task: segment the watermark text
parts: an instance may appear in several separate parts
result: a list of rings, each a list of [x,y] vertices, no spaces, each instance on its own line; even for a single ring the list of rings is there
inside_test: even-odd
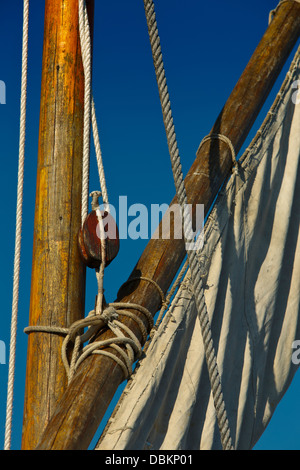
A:
[[[6,86],[4,81],[0,80],[0,104],[6,104]]]
[[[183,210],[179,204],[173,204],[169,207],[168,204],[151,204],[150,209],[143,204],[137,203],[128,206],[127,196],[120,196],[118,215],[116,209],[111,203],[109,206],[109,215],[104,206],[100,206],[100,211],[104,212],[103,220],[103,224],[106,228],[105,233],[105,238],[116,239],[116,225],[108,223],[111,216],[118,223],[119,238],[135,240],[141,239],[145,240],[154,239],[161,239],[165,240],[172,239],[182,239],[186,241],[186,248],[189,250],[198,250],[202,247],[204,234],[204,204],[196,204],[194,207],[190,204],[186,204]],[[101,231],[98,223],[96,230],[98,238],[101,238]]]
[[[5,365],[6,363],[6,346],[4,342],[5,341],[0,341],[0,365]]]

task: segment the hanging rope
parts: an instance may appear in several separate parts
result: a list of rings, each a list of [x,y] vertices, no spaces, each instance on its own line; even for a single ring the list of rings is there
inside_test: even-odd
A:
[[[100,143],[98,128],[96,116],[96,112],[94,100],[92,96],[92,124],[94,143],[97,163],[100,183],[101,191],[101,195],[103,200],[104,206],[104,211],[110,212],[108,196],[106,181],[105,176]]]
[[[21,249],[22,216],[23,208],[24,167],[25,157],[26,112],[27,94],[27,74],[28,52],[28,34],[29,12],[29,0],[24,0],[23,7],[23,29],[22,62],[21,93],[20,118],[19,156],[18,171],[17,199],[16,222],[15,247],[14,264],[13,289],[10,346],[9,365],[7,399],[4,449],[9,451],[11,444],[12,422],[15,369],[16,344],[19,294],[20,267]]]
[[[100,231],[101,251],[102,262],[99,269],[96,270],[96,277],[98,285],[98,290],[97,303],[95,311],[96,316],[102,314],[104,287],[103,288],[106,248],[106,240],[102,216],[99,208],[97,204],[98,197],[102,196],[104,204],[104,210],[109,211],[109,203],[100,143],[94,99],[92,95],[91,70],[92,57],[91,36],[87,8],[85,0],[79,0],[78,5],[78,11],[79,31],[85,84],[84,107],[83,155],[83,168],[82,191],[82,207],[81,220],[82,226],[88,214],[89,178],[90,148],[90,130],[92,121],[93,134],[100,184],[101,192],[96,191],[90,194],[93,198],[94,210],[96,211],[98,219]],[[78,340],[75,346],[75,350],[80,347]]]
[[[82,192],[82,225],[88,213],[89,180],[90,149],[90,134],[91,112],[91,42],[88,17],[84,0],[79,0],[78,4],[79,12],[79,27],[81,50],[84,74],[84,113],[83,136],[83,169]]]
[[[85,0],[79,0],[78,6],[79,20],[79,30],[82,58],[85,82],[84,97],[84,119],[83,142],[83,171],[82,194],[82,213],[81,218],[83,223],[88,213],[89,181],[90,147],[90,130],[92,121],[93,136],[97,163],[101,190],[105,211],[109,212],[109,205],[107,188],[101,150],[96,114],[95,103],[92,94],[92,73],[91,68],[92,60],[91,35],[86,4]]]
[[[184,230],[186,246],[190,248],[187,252],[194,292],[194,295],[199,317],[211,385],[214,402],[221,438],[222,445],[224,450],[228,450],[233,448],[225,405],[223,397],[222,389],[212,337],[210,322],[205,302],[204,293],[197,254],[193,247],[193,234],[191,218],[188,209],[188,205],[179,153],[175,131],[165,73],[157,24],[154,4],[152,0],[144,0],[144,4],[148,29],[159,92],[163,116],[171,162],[177,197],[183,212]]]

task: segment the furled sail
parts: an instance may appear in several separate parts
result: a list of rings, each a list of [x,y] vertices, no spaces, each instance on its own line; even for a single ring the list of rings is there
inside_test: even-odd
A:
[[[300,106],[297,88],[300,82],[300,53],[299,49],[276,99],[259,132],[240,160],[238,174],[231,177],[219,197],[206,224],[203,257],[206,261],[205,298],[212,325],[212,331],[232,438],[235,449],[251,449],[265,429],[277,405],[289,386],[298,367],[297,361],[293,360],[293,343],[300,339],[300,239],[299,235],[300,197]],[[118,407],[97,446],[97,450],[110,449],[221,449],[221,444],[211,392],[198,318],[188,272],[140,367],[127,386]]]

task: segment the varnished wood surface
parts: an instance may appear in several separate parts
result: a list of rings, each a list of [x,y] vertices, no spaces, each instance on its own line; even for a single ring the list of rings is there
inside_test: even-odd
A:
[[[29,325],[68,326],[84,316],[85,269],[80,258],[77,245],[77,236],[81,221],[82,141],[84,82],[78,28],[78,0],[46,0],[45,15],[42,82],[37,179],[31,295]],[[28,348],[22,448],[27,450],[35,448],[39,439],[66,387],[66,379],[64,367],[61,360],[61,351],[62,337],[43,333],[30,333],[28,343]],[[93,10],[94,0],[90,0],[88,4],[91,25],[93,20]]]
[[[213,127],[212,132],[224,134],[229,137],[238,152],[278,75],[300,34],[300,4],[291,1],[281,5],[273,21],[267,30],[243,74]],[[83,449],[87,448],[117,388],[123,379],[122,369],[109,358],[100,356],[91,356],[81,365],[58,405],[37,449]],[[203,145],[185,180],[189,202],[205,204],[206,212],[211,205],[221,185],[230,173],[232,164],[230,152],[226,144],[212,141]],[[150,240],[144,252],[133,271],[131,276],[144,276],[155,280],[165,293],[172,281],[185,255],[185,248],[182,240]],[[161,300],[156,288],[149,283],[140,280],[140,283],[129,284],[118,300],[137,303],[146,307],[154,314],[160,306]],[[137,336],[142,339],[136,324],[129,320],[123,322],[129,325]],[[101,339],[109,338],[110,332],[102,334]]]

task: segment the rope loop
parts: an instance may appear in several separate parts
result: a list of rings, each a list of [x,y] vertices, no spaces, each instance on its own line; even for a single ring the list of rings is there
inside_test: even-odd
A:
[[[233,145],[230,139],[226,136],[225,135],[216,133],[212,133],[203,138],[199,146],[198,151],[199,151],[202,145],[206,142],[212,140],[219,140],[227,144],[231,152],[232,162],[233,166],[232,170],[233,174],[238,174],[238,162],[236,158],[236,153]]]

